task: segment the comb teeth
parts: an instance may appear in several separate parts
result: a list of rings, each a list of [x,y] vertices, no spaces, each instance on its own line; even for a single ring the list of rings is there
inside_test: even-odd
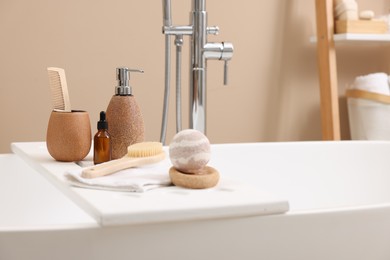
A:
[[[148,157],[156,155],[162,152],[163,152],[162,145],[162,143],[158,142],[140,142],[142,143],[137,143],[129,146],[128,149],[128,156],[131,157]]]
[[[53,109],[64,110],[65,110],[64,97],[63,92],[61,87],[61,83],[59,73],[55,71],[48,71],[50,88],[51,89],[52,101]]]
[[[65,76],[65,72],[63,69],[59,68],[48,68],[48,74],[51,93],[52,103],[53,109],[66,111],[69,112],[71,111],[70,106],[69,98],[67,88],[66,80]]]

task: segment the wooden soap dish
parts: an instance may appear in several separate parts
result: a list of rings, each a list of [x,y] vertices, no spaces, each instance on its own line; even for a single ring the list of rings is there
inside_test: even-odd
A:
[[[172,167],[170,168],[169,173],[171,180],[174,185],[192,189],[204,189],[214,187],[218,183],[219,179],[219,172],[215,169],[206,165],[199,174],[189,174],[180,172],[176,168]]]

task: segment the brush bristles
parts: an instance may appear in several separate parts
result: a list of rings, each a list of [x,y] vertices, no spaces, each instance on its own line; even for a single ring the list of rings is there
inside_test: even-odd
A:
[[[65,110],[65,105],[64,96],[59,73],[56,71],[48,70],[49,81],[52,97],[53,109],[64,110]]]
[[[142,143],[137,143],[129,146],[128,149],[128,156],[131,157],[148,157],[156,155],[163,152],[162,143],[158,142],[140,142]]]

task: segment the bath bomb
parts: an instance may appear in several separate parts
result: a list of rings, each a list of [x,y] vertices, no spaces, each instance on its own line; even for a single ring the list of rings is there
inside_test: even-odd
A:
[[[199,131],[191,129],[187,129],[179,132],[175,135],[169,147],[169,153],[170,159],[174,167],[178,170],[185,173],[191,173],[193,174],[200,173],[202,168],[207,164],[210,159],[210,143],[208,139],[204,134]]]

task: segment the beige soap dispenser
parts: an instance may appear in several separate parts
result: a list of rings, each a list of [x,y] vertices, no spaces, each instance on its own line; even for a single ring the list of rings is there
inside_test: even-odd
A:
[[[111,99],[106,111],[106,119],[110,128],[112,152],[112,159],[117,159],[122,157],[127,154],[127,147],[132,144],[144,141],[144,123],[141,111],[135,98],[132,93],[132,89],[129,84],[130,72],[144,72],[141,70],[135,70],[124,67],[116,68],[116,70],[118,85],[115,89],[115,94]]]

